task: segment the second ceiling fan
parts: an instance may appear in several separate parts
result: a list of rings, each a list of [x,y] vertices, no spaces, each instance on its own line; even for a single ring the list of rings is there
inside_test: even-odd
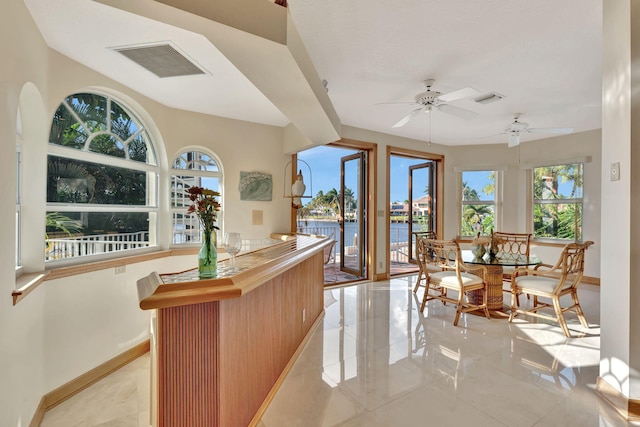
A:
[[[411,102],[403,102],[403,104],[419,105],[420,107],[412,111],[392,126],[395,128],[401,127],[408,123],[412,118],[421,112],[428,113],[434,109],[468,120],[477,116],[476,112],[468,110],[448,104],[449,102],[477,95],[481,92],[471,87],[467,87],[444,94],[440,92],[431,90],[432,85],[435,83],[435,79],[429,79],[424,81],[427,90],[415,96],[415,101]]]
[[[508,135],[508,147],[516,146],[520,143],[521,135],[529,133],[537,133],[560,134],[567,134],[573,132],[573,128],[529,128],[529,124],[518,120],[522,114],[518,113],[514,115],[514,120],[509,127],[504,130],[501,134],[505,134]]]

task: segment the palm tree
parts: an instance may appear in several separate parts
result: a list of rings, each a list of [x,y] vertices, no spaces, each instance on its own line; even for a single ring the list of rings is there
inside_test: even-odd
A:
[[[463,212],[463,225],[462,235],[475,235],[479,231],[483,231],[487,226],[491,227],[493,223],[493,210],[487,205],[465,205]],[[475,224],[479,224],[482,226],[482,230],[477,230],[473,228]]]

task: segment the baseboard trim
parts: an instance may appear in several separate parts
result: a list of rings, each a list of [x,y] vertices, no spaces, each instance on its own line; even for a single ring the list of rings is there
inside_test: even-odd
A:
[[[85,373],[52,391],[44,395],[34,417],[35,420],[42,407],[44,410],[40,419],[41,420],[44,413],[105,377],[116,370],[150,351],[150,339],[143,342]],[[37,425],[32,422],[30,426],[35,427],[40,426],[40,421]]]
[[[627,420],[632,421],[636,421],[640,420],[640,400],[636,399],[630,399],[612,386],[606,381],[598,375],[596,383],[596,392],[622,416]]]
[[[388,273],[384,272],[385,273],[374,274],[373,279],[373,281],[380,281],[387,280],[391,277],[390,276]]]
[[[45,403],[45,399],[46,398],[42,397],[29,425],[29,427],[40,427],[42,421],[46,412]]]

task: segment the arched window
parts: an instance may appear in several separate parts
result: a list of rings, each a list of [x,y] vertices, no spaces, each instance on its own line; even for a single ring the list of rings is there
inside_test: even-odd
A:
[[[54,114],[49,139],[47,175],[46,260],[51,261],[142,248],[155,244],[155,230],[157,211],[157,179],[159,171],[150,137],[142,123],[120,103],[108,96],[94,93],[79,93],[66,97]]]
[[[171,204],[173,220],[173,244],[182,244],[197,243],[201,242],[201,233],[200,226],[197,216],[186,212],[191,203],[187,190],[191,187],[196,186],[205,188],[222,193],[223,179],[219,161],[215,160],[214,155],[194,150],[189,150],[178,155],[172,165],[171,190]],[[218,215],[218,227],[222,222],[222,217]]]

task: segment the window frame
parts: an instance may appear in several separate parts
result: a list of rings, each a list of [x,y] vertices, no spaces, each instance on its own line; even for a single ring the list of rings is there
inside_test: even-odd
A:
[[[127,103],[112,95],[93,90],[88,90],[69,94],[61,100],[51,118],[46,157],[48,162],[52,157],[56,157],[129,170],[146,175],[145,186],[144,205],[70,203],[45,201],[45,215],[55,212],[110,213],[146,213],[148,224],[146,232],[148,237],[141,248],[113,249],[98,253],[66,256],[58,259],[47,259],[49,255],[43,255],[47,267],[59,267],[150,252],[156,249],[158,243],[159,193],[159,186],[161,170],[157,159],[156,148],[148,127]],[[82,128],[87,135],[82,147],[69,147],[51,142],[51,134],[56,114],[63,104],[67,111]],[[105,129],[91,130],[85,125],[85,121],[69,106],[68,99],[85,94],[103,98],[105,107]],[[92,140],[101,135],[108,135],[124,143],[124,158],[92,151],[90,151]],[[120,111],[126,113],[137,129],[124,140],[112,127],[113,119],[111,115],[112,111]],[[132,159],[126,145],[142,135],[145,146],[145,161]],[[114,110],[112,106],[113,102],[118,107]],[[45,174],[48,180],[49,171]]]
[[[531,165],[528,176],[529,179],[530,205],[528,220],[530,224],[529,230],[532,235],[532,240],[543,243],[551,243],[564,244],[572,242],[582,243],[583,239],[583,234],[585,181],[585,163],[588,163],[583,159],[571,159],[548,163]],[[579,212],[580,218],[580,228],[579,235],[572,238],[568,238],[550,237],[546,236],[542,237],[537,237],[535,227],[535,211],[536,205],[558,205],[561,204],[576,204],[580,206]],[[535,199],[535,192],[536,169],[545,168],[559,168],[571,165],[580,165],[580,178],[582,182],[581,191],[581,197],[565,198],[555,198],[547,199],[543,198]]]
[[[22,178],[23,159],[21,134],[19,131],[17,136],[18,142],[16,146],[16,189],[16,203],[15,244],[15,264],[16,276],[22,272],[22,212],[22,187],[23,183]]]
[[[191,146],[183,149],[175,155],[170,165],[169,172],[169,197],[171,221],[172,226],[171,230],[171,245],[175,247],[181,247],[200,246],[202,243],[202,226],[195,214],[190,217],[189,224],[198,224],[198,234],[191,241],[176,242],[175,237],[177,228],[176,223],[177,214],[189,215],[187,212],[188,206],[176,206],[174,194],[174,180],[177,176],[186,177],[184,176],[192,177],[199,182],[195,185],[202,186],[201,178],[217,179],[218,183],[218,188],[207,188],[219,192],[221,195],[219,199],[222,206],[217,217],[217,224],[219,228],[217,235],[222,235],[224,228],[224,205],[223,201],[224,193],[224,174],[222,164],[218,156],[210,150],[199,146]],[[215,165],[218,171],[212,171],[197,169],[180,169],[176,168],[176,162],[189,153],[197,154],[198,158],[186,164],[198,163],[202,155],[207,156]]]
[[[494,230],[498,230],[501,226],[502,204],[502,189],[503,169],[495,166],[479,166],[475,167],[471,167],[455,168],[458,173],[458,216],[457,229],[459,238],[471,238],[476,236],[472,235],[463,234],[462,224],[463,220],[463,214],[465,205],[492,205],[494,209]],[[483,200],[471,201],[463,201],[463,195],[464,191],[463,184],[463,177],[465,172],[494,172],[494,196],[493,201]],[[491,230],[484,230],[484,235],[488,235]]]

